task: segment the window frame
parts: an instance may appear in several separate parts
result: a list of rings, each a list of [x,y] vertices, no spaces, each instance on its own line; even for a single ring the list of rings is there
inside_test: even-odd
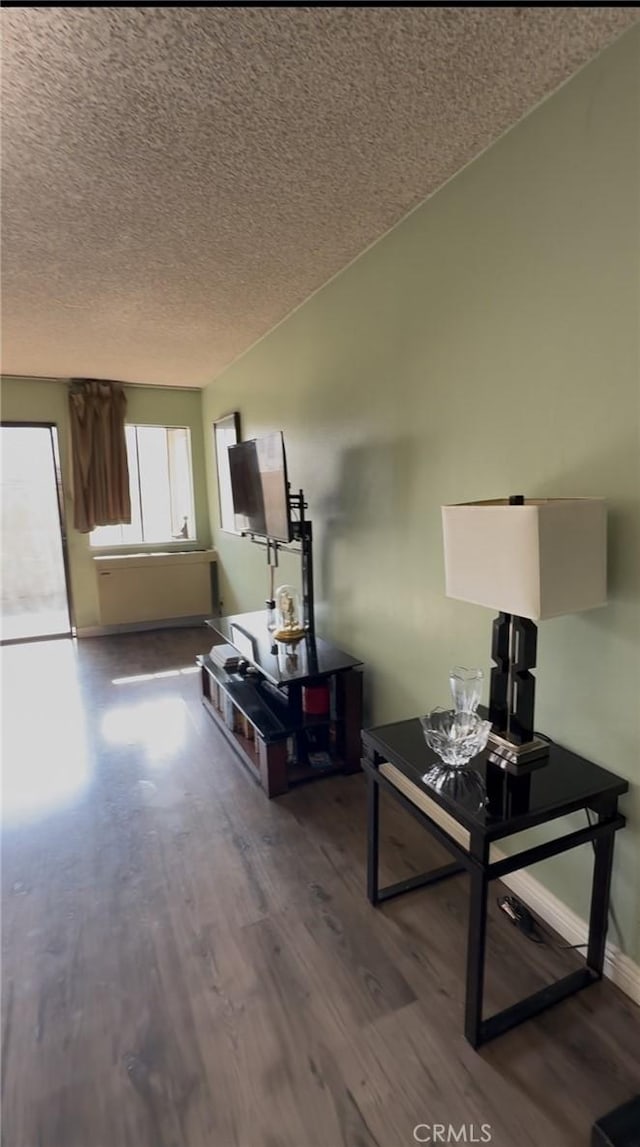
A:
[[[95,556],[111,553],[115,554],[186,551],[202,548],[197,537],[198,524],[197,520],[192,443],[192,427],[184,424],[172,424],[145,422],[126,422],[124,427],[139,428],[161,429],[166,431],[175,430],[183,430],[187,432],[187,437],[189,460],[189,471],[193,520],[193,526],[196,536],[187,539],[173,538],[161,541],[139,541],[96,543],[91,541],[92,531],[89,535],[89,550]],[[140,492],[140,480],[137,434],[135,434],[135,445],[136,471],[134,478],[135,486]],[[141,525],[144,529],[144,517],[141,504]],[[167,450],[167,463],[170,475],[169,454]]]

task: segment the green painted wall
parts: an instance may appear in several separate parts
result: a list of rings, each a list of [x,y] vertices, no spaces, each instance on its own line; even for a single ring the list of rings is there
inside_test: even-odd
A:
[[[45,421],[57,423],[69,540],[68,544],[71,585],[76,625],[81,629],[99,625],[95,572],[88,537],[73,530],[73,507],[71,493],[71,467],[69,453],[69,422],[67,402],[68,381],[2,377],[0,414],[4,421]],[[127,387],[127,421],[151,425],[182,425],[190,427],[194,483],[195,512],[199,547],[211,544],[202,427],[202,402],[200,392],[167,388]],[[155,547],[123,547],[121,551],[151,549]],[[178,543],[176,548],[186,548]]]
[[[447,668],[453,663],[489,665],[491,613],[444,597],[440,504],[521,493],[531,496],[602,495],[610,502],[610,605],[597,611],[540,624],[537,724],[554,738],[625,775],[633,782],[633,795],[625,802],[630,826],[618,836],[613,894],[625,952],[640,958],[638,895],[640,740],[640,581],[639,172],[638,168],[640,31],[633,29],[229,368],[204,394],[205,435],[211,490],[215,485],[210,426],[215,416],[239,409],[245,438],[283,428],[292,483],[305,489],[314,525],[319,629],[366,662],[366,721],[378,723],[419,713],[447,699]],[[212,527],[221,558],[224,611],[261,607],[266,591],[265,555],[247,541],[219,532],[215,499],[211,497]],[[592,854],[587,848],[536,868],[535,874],[584,916]]]

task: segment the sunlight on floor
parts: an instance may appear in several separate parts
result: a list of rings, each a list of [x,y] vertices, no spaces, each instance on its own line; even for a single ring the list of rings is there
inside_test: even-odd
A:
[[[2,639],[6,641],[15,640],[59,634],[66,634],[70,632],[69,614],[66,606],[59,609],[34,609],[33,602],[29,601],[29,611],[12,613],[7,605],[3,604],[1,624],[1,631]]]
[[[188,675],[195,674],[199,672],[198,666],[188,666],[183,668],[123,677],[112,679],[112,685],[118,685],[133,684],[158,679]]]
[[[187,710],[185,702],[179,697],[164,696],[157,700],[113,708],[106,713],[102,719],[100,728],[102,737],[111,745],[138,746],[144,753],[148,762],[156,765],[164,761],[185,746],[187,737]]]
[[[77,801],[90,782],[93,764],[87,741],[85,721],[78,681],[75,644],[70,640],[4,647],[2,654],[2,705],[3,719],[2,742],[2,820],[8,826],[43,817]]]

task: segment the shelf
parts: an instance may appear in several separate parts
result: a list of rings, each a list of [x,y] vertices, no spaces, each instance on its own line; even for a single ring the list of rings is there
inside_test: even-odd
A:
[[[221,687],[238,710],[250,721],[264,741],[268,743],[286,738],[294,733],[301,727],[299,722],[284,721],[276,711],[275,704],[270,704],[266,697],[261,694],[258,681],[228,673],[214,662],[209,655],[202,655],[199,660],[206,671]]]
[[[297,665],[288,670],[277,656],[278,643],[274,641],[273,635],[267,628],[266,609],[254,612],[207,620],[207,624],[228,643],[233,645],[238,632],[251,644],[251,656],[241,650],[242,655],[246,657],[257,667],[267,680],[277,687],[294,683],[301,684],[314,682],[360,666],[361,662],[319,637],[306,636],[296,648]]]
[[[252,776],[259,784],[261,783],[259,761],[255,743],[239,732],[231,729],[227,726],[221,713],[207,696],[203,696],[202,700],[207,710],[215,721],[221,732],[234,748],[248,769]]]
[[[340,760],[334,759],[332,765],[325,768],[320,768],[314,767],[304,764],[292,764],[287,766],[287,776],[289,783],[293,785],[315,780],[321,777],[333,775],[344,772],[344,763]]]
[[[332,718],[330,715],[324,716],[309,714],[302,712],[301,719],[300,728],[310,728],[321,727],[330,725],[336,721],[336,718]]]
[[[253,742],[240,733],[231,731],[225,726],[223,726],[230,742],[235,747],[255,781],[259,784],[261,783],[259,761],[254,742]]]

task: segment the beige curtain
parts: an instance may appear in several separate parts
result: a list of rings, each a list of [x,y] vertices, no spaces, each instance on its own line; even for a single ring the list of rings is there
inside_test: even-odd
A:
[[[131,512],[125,430],[126,394],[120,384],[98,380],[81,380],[71,383],[69,399],[74,495],[74,527],[82,533],[88,533],[99,525],[110,525],[131,522]]]

